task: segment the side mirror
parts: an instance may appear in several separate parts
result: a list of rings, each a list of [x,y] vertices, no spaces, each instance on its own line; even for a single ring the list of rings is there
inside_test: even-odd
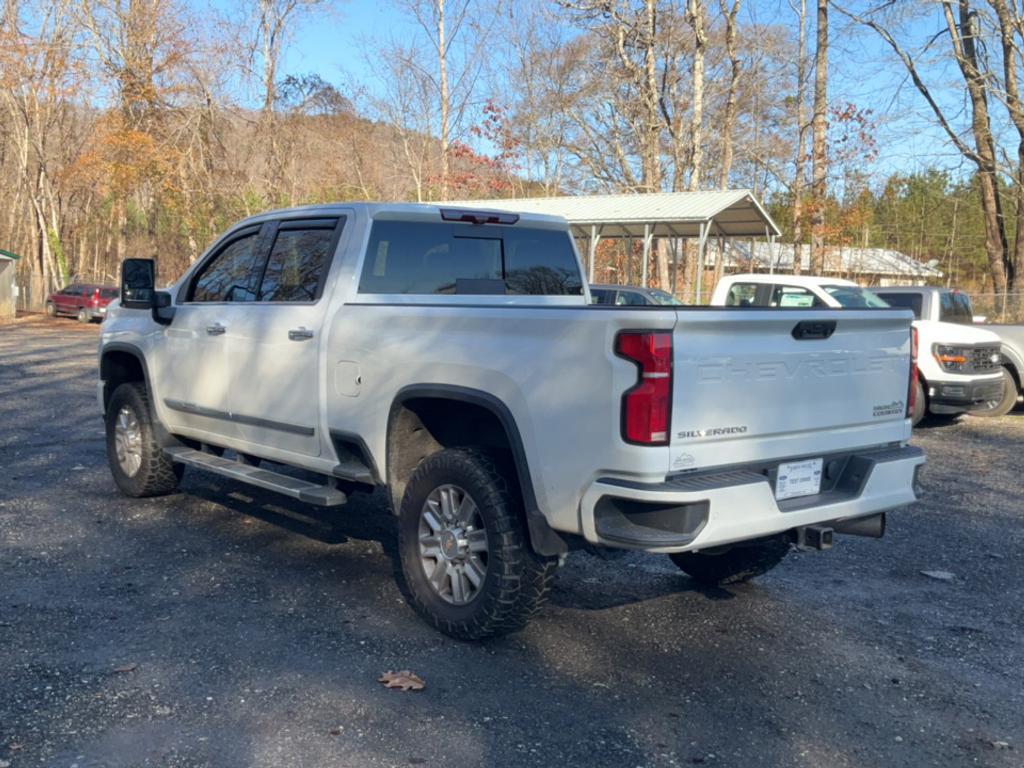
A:
[[[156,305],[155,274],[155,262],[151,259],[142,259],[130,258],[123,261],[121,269],[120,302],[122,307],[130,309],[153,309]]]

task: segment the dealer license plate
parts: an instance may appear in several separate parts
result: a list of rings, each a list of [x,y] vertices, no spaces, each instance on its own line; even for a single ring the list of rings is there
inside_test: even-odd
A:
[[[820,492],[823,460],[820,458],[794,462],[779,464],[775,492],[776,500],[782,500],[816,494]]]

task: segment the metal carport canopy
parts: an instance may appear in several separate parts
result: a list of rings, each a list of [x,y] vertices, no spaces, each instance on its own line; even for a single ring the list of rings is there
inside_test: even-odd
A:
[[[453,201],[444,204],[485,209],[538,213],[562,216],[573,226],[578,236],[590,237],[592,227],[600,227],[602,238],[635,237],[701,237],[703,225],[711,224],[712,234],[728,237],[756,237],[779,236],[782,232],[750,190],[709,191],[570,196],[492,200],[488,199]]]
[[[698,242],[698,264],[705,264],[705,248],[708,237],[765,237],[773,240],[782,233],[751,190],[736,190],[572,196],[491,200],[451,201],[442,205],[561,216],[568,221],[576,237],[589,239],[587,269],[589,282],[594,283],[597,244],[602,239],[640,239],[643,245],[641,285],[647,286],[648,258],[654,238],[696,238]],[[698,269],[696,277],[696,301],[700,304],[704,269]],[[678,251],[672,274],[672,292],[677,289]]]

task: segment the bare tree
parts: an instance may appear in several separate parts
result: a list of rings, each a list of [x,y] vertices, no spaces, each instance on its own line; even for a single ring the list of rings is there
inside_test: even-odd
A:
[[[1005,267],[1007,287],[1015,286],[1017,270],[1024,264],[1024,106],[1021,99],[1018,72],[1018,61],[1021,57],[1020,41],[1024,34],[1024,19],[1020,6],[1015,2],[1012,7],[1004,0],[989,0],[997,18],[1003,65],[1003,99],[1017,135],[1016,162],[1012,170],[1016,225],[1012,255],[1006,261]]]
[[[451,84],[451,51],[464,27],[468,26],[471,0],[398,0],[399,4],[408,10],[425,33],[436,57],[437,65],[435,85],[437,102],[440,164],[439,192],[441,199],[447,198],[451,184],[452,148],[454,138],[461,128],[475,80],[480,70],[480,60],[474,61],[476,53],[481,53],[485,40],[482,28],[478,26],[474,54],[462,62],[462,71]],[[459,91],[459,96],[453,97],[453,90]]]
[[[699,189],[703,167],[703,133],[704,113],[705,57],[708,40],[703,0],[687,0],[686,18],[693,31],[694,37],[691,119],[691,140],[688,189],[693,192]]]
[[[803,237],[803,208],[805,191],[806,141],[807,120],[806,109],[807,59],[806,54],[807,0],[799,0],[798,19],[798,45],[796,55],[796,131],[797,137],[793,181],[791,189],[793,203],[792,205],[793,239],[794,245],[793,274],[797,275],[801,274],[802,264],[801,253]]]
[[[256,69],[256,60],[259,59],[260,79],[263,92],[260,127],[267,150],[267,160],[268,181],[272,187],[280,179],[281,163],[279,155],[276,120],[277,86],[281,53],[291,25],[302,13],[322,4],[328,0],[245,0],[253,3],[251,10],[254,17],[250,53],[250,60]]]
[[[31,35],[22,26],[22,6],[14,0],[6,0],[0,20],[0,40],[3,44],[0,61],[0,102],[3,108],[5,126],[16,163],[18,186],[16,201],[28,207],[22,212],[32,224],[27,233],[34,254],[30,262],[33,278],[32,287],[37,301],[53,288],[62,286],[68,275],[64,246],[66,208],[61,197],[61,177],[82,143],[73,136],[76,126],[71,100],[79,83],[81,72],[72,53],[75,43],[71,2],[63,0],[30,10],[40,14],[33,19]],[[21,206],[13,206],[9,232],[17,226],[13,215]]]
[[[738,47],[738,22],[737,18],[742,0],[719,0],[722,15],[725,22],[725,49],[730,65],[730,72],[725,111],[722,126],[722,154],[719,181],[719,188],[728,190],[733,161],[733,139],[738,109],[738,92],[743,69]]]
[[[939,126],[962,156],[975,165],[985,228],[985,247],[994,291],[1002,293],[1013,286],[1013,267],[1010,260],[997,176],[997,156],[989,113],[987,83],[992,74],[984,68],[978,54],[979,17],[968,0],[943,0],[942,9],[952,52],[965,83],[970,105],[970,122],[974,145],[970,145],[953,126],[946,112],[925,81],[911,52],[899,42],[888,26],[869,15],[860,15],[837,6],[844,15],[876,32],[895,53],[907,72],[913,84],[927,104]]]
[[[817,13],[813,118],[811,212],[811,231],[810,267],[812,274],[821,275],[824,265],[824,236],[828,170],[827,142],[828,76],[828,0],[817,0]]]

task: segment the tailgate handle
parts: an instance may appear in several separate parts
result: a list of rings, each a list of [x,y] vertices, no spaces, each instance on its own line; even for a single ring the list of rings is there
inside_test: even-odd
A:
[[[797,340],[821,340],[830,338],[834,333],[836,326],[836,321],[801,321],[795,325],[792,331],[793,338]]]

